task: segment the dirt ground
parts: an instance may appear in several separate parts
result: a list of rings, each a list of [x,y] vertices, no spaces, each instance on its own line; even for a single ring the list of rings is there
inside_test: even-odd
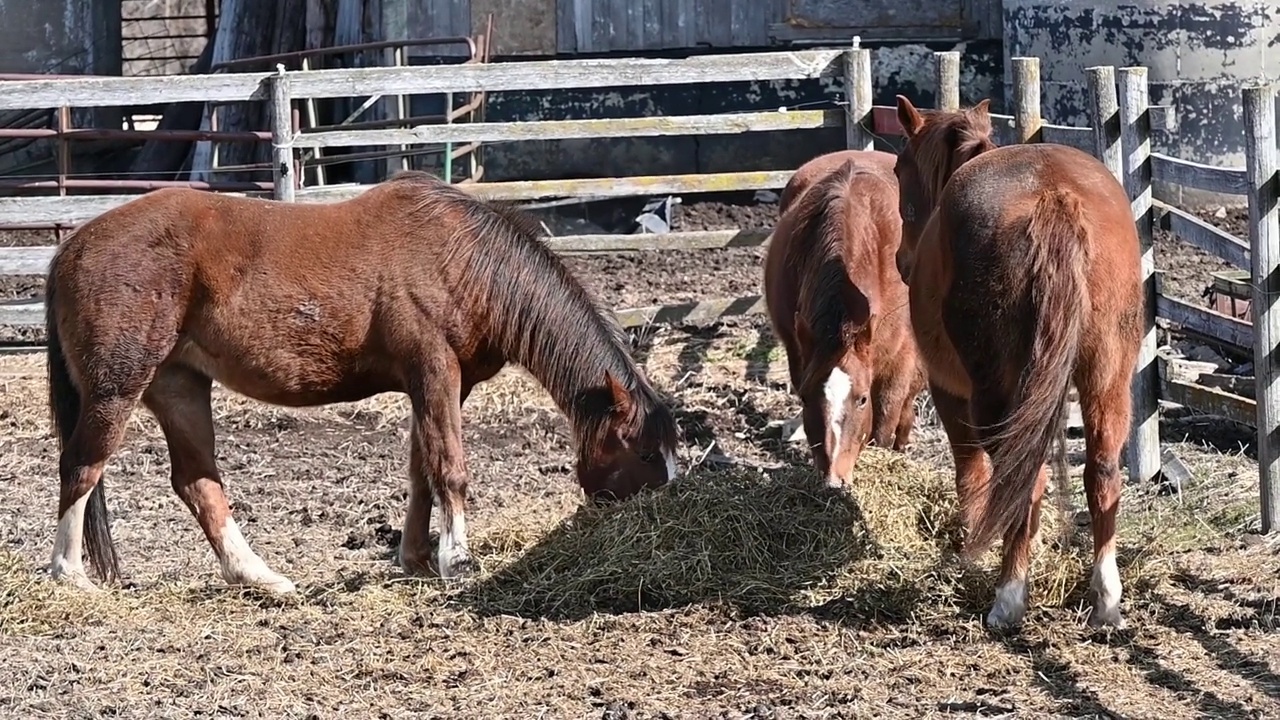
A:
[[[1257,533],[1257,470],[1248,431],[1182,411],[1165,413],[1161,435],[1196,475],[1179,496],[1134,486],[1125,488],[1120,545],[1128,630],[1098,634],[1085,628],[1089,543],[1080,484],[1080,442],[1072,443],[1075,540],[1066,549],[1054,545],[1057,517],[1046,503],[1046,530],[1036,556],[1032,609],[1021,632],[989,632],[980,622],[993,589],[994,552],[976,568],[961,566],[951,554],[950,456],[926,403],[908,456],[868,450],[850,492],[813,486],[802,449],[782,442],[774,425],[799,407],[787,392],[782,355],[761,317],[699,329],[644,328],[635,333],[636,355],[676,410],[683,437],[681,480],[662,491],[606,511],[581,509],[566,424],[541,388],[515,370],[476,390],[466,406],[466,438],[472,474],[468,522],[481,576],[459,586],[405,579],[390,561],[405,506],[407,403],[393,396],[305,411],[264,406],[220,391],[216,400],[219,461],[240,525],[261,556],[300,585],[297,598],[280,600],[225,589],[199,527],[167,486],[167,454],[154,420],[140,411],[106,475],[114,530],[127,577],[123,587],[92,597],[49,582],[44,570],[54,533],[57,453],[46,429],[42,358],[32,355],[0,356],[0,717],[329,718],[344,712],[382,718],[769,718],[972,717],[1259,718],[1280,716],[1280,638],[1276,636],[1277,550]],[[572,258],[572,268],[612,308],[759,292],[759,250]],[[1169,293],[1197,302],[1211,259],[1165,238],[1156,251]],[[676,229],[769,225],[773,206],[684,205]],[[4,285],[10,298],[39,290],[37,283]]]

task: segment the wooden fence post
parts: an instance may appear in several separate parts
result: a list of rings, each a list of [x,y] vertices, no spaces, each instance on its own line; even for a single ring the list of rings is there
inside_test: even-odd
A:
[[[853,40],[853,48],[844,52],[844,86],[848,107],[848,113],[846,119],[846,141],[848,149],[865,150],[874,150],[872,106],[872,78],[870,49],[860,48],[860,38],[855,36]]]
[[[1132,388],[1133,417],[1127,451],[1127,461],[1130,480],[1137,484],[1156,480],[1161,468],[1158,407],[1159,395],[1159,380],[1157,360],[1156,301],[1156,283],[1153,238],[1152,180],[1148,72],[1146,67],[1125,67],[1118,70],[1120,90],[1120,124],[1125,186],[1130,200],[1139,238],[1144,301],[1143,336],[1139,351]]]
[[[960,106],[960,53],[956,51],[934,52],[935,68],[935,85],[938,109],[946,111],[958,111]]]
[[[293,202],[295,197],[295,169],[294,165],[292,104],[288,76],[282,64],[277,64],[277,73],[267,79],[270,89],[269,104],[271,120],[271,128],[273,195],[274,199],[282,201]]]
[[[1086,69],[1088,83],[1090,107],[1090,124],[1094,137],[1094,153],[1112,173],[1118,182],[1124,184],[1124,177],[1118,100],[1117,95],[1115,70],[1113,66],[1094,66]]]
[[[1280,439],[1280,385],[1277,381],[1280,359],[1276,354],[1280,341],[1280,308],[1275,307],[1280,294],[1280,218],[1277,211],[1277,151],[1275,91],[1271,86],[1245,88],[1242,93],[1243,115],[1245,126],[1250,233],[1255,385],[1261,514],[1261,531],[1265,534],[1280,528]]]
[[[1012,57],[1015,130],[1017,143],[1038,142],[1042,123],[1040,75],[1039,59],[1035,57]]]

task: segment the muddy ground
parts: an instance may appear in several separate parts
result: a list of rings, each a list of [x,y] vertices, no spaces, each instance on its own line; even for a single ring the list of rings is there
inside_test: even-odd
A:
[[[475,392],[467,404],[465,435],[472,474],[469,525],[482,576],[463,588],[405,580],[389,561],[404,510],[408,409],[396,396],[307,411],[272,408],[218,392],[218,459],[239,520],[255,550],[300,586],[299,598],[281,601],[225,590],[198,526],[167,486],[168,457],[154,421],[140,412],[108,471],[109,500],[127,577],[124,587],[92,599],[50,583],[43,572],[54,532],[56,453],[45,427],[42,359],[32,355],[0,357],[0,714],[6,717],[328,718],[337,716],[464,718],[755,718],[988,717],[1259,718],[1280,716],[1280,640],[1276,634],[1276,546],[1257,537],[1256,469],[1247,431],[1182,411],[1163,418],[1163,439],[1196,474],[1180,496],[1127,486],[1120,541],[1129,629],[1108,634],[1086,630],[1088,530],[1081,524],[1071,549],[1039,548],[1034,605],[1021,632],[989,633],[980,621],[992,589],[991,555],[978,570],[959,569],[949,557],[949,459],[939,428],[926,411],[906,460],[871,451],[849,511],[849,496],[806,489],[806,455],[781,441],[772,423],[795,413],[777,346],[761,317],[699,329],[645,328],[635,335],[636,354],[677,412],[684,441],[680,462],[687,476],[657,501],[628,504],[606,516],[580,510],[567,427],[543,391],[519,372],[506,373]],[[734,250],[572,258],[573,270],[613,308],[758,293],[759,250]],[[1168,293],[1197,303],[1213,260],[1161,237],[1156,255]],[[689,202],[675,229],[768,226],[774,207]],[[1072,446],[1075,508],[1082,511],[1079,442]],[[726,487],[739,489],[731,512],[707,500]],[[10,298],[39,290],[29,281],[4,287]],[[853,538],[866,538],[877,550],[866,558]]]

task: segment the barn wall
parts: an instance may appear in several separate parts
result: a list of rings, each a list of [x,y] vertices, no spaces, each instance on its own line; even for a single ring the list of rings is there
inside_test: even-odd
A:
[[[120,65],[120,0],[0,0],[0,72],[14,73],[119,74]]]

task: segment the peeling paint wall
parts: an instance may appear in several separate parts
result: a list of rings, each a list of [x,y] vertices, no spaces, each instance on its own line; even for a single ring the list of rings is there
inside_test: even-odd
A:
[[[786,131],[714,136],[547,141],[529,141],[484,147],[485,180],[566,178],[793,169],[815,155],[844,147],[844,132],[840,127],[815,131]],[[780,108],[825,109],[844,99],[840,82],[825,79],[808,81],[718,83],[703,85],[677,85],[651,88],[625,87],[545,92],[491,92],[485,116],[488,121],[547,120],[702,114],[775,110]],[[999,41],[977,41],[966,43],[901,44],[873,46],[874,102],[892,105],[895,94],[903,94],[928,107],[934,104],[932,51],[957,50],[964,54],[961,95],[962,103],[992,97],[994,107],[1002,107],[1001,78],[1002,56]],[[415,112],[438,112],[426,103],[413,107]]]
[[[1043,113],[1050,123],[1087,124],[1086,67],[1105,64],[1148,67],[1152,103],[1176,106],[1180,126],[1176,133],[1158,133],[1153,139],[1154,151],[1218,166],[1243,166],[1245,161],[1239,89],[1246,84],[1280,79],[1280,4],[1271,0],[1129,0],[1121,4],[1099,0],[1004,0],[1003,18],[1006,52],[1006,77],[1011,56],[1038,56],[1041,64]],[[1240,203],[1227,196],[1188,192],[1178,199],[1181,204]]]

